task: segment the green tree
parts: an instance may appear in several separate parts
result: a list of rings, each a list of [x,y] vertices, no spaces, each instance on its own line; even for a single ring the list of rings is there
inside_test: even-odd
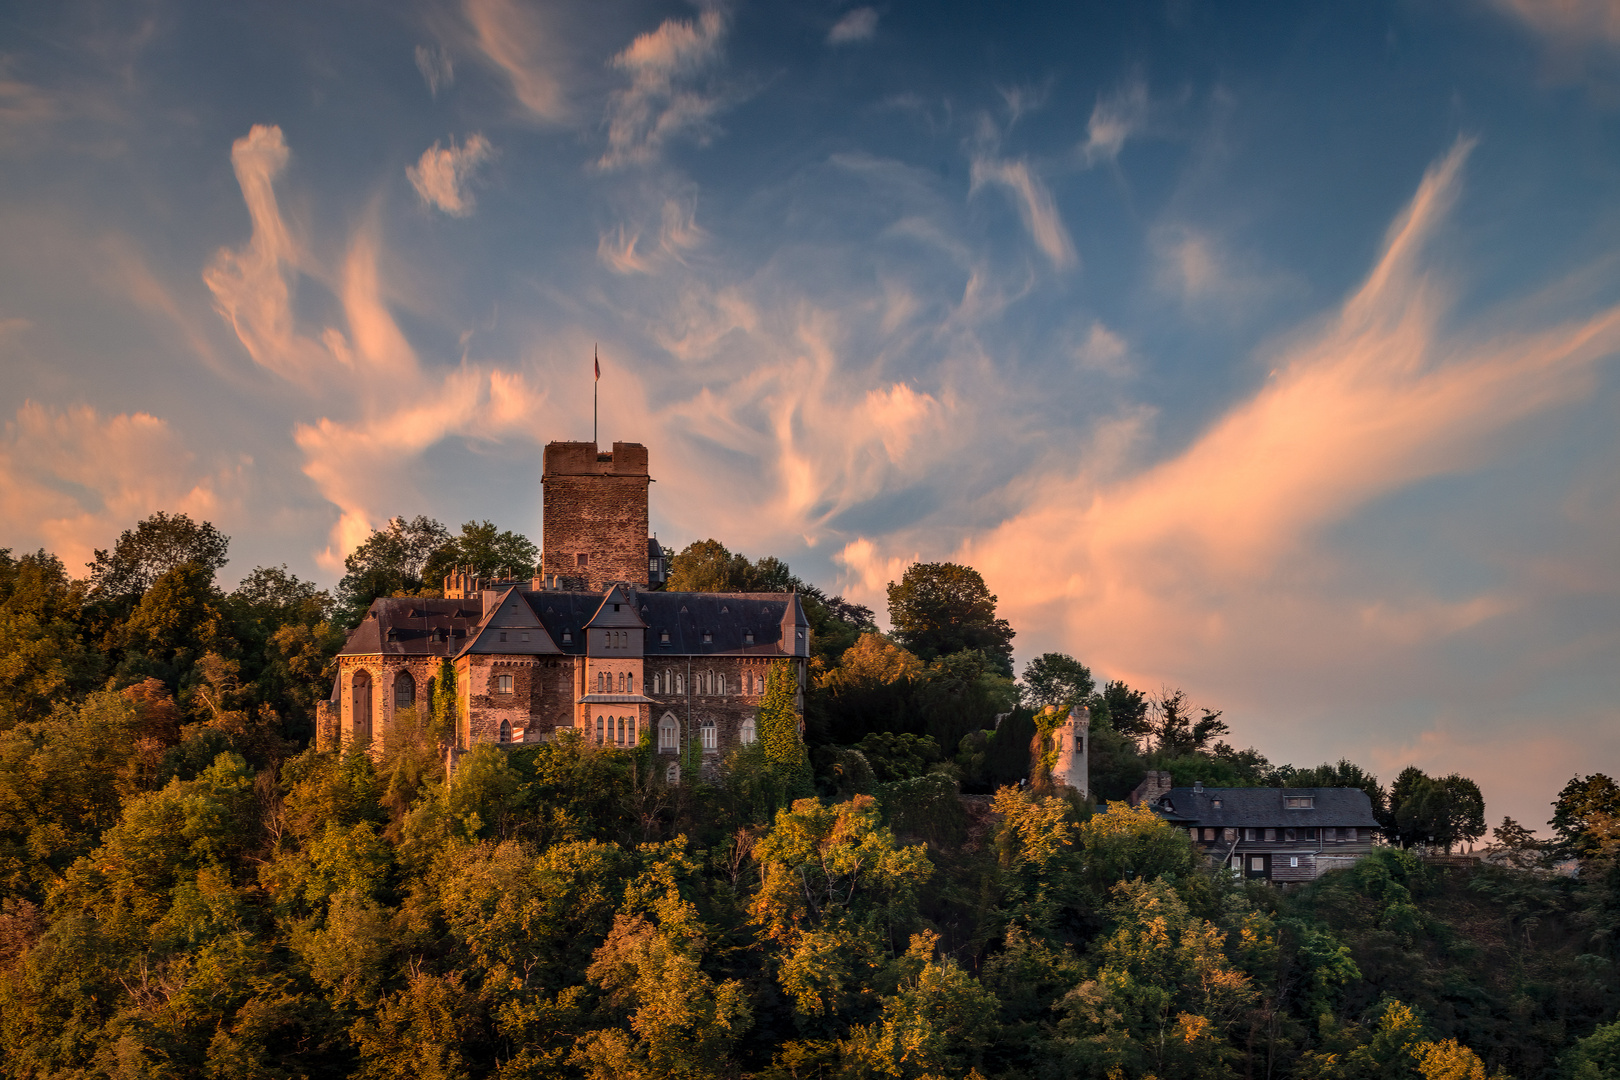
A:
[[[535,571],[540,555],[538,547],[526,537],[511,531],[502,531],[494,523],[487,521],[470,521],[463,524],[459,535],[452,537],[436,549],[426,561],[419,575],[427,590],[437,589],[445,577],[457,567],[469,569],[477,576],[491,578],[501,575],[529,576]]]
[[[1571,855],[1584,859],[1620,851],[1620,785],[1604,774],[1598,773],[1571,779],[1560,792],[1554,804],[1554,813],[1550,823],[1564,851]]]
[[[1089,668],[1073,658],[1062,653],[1046,653],[1032,661],[1025,668],[1023,682],[1026,699],[1038,709],[1048,706],[1063,709],[1088,702],[1096,686]]]
[[[121,534],[112,551],[96,550],[90,568],[89,582],[92,597],[130,597],[142,595],[162,576],[183,565],[190,564],[202,569],[211,583],[214,574],[228,561],[229,539],[208,522],[195,523],[184,512],[173,515],[160,511]]]
[[[1620,1080],[1620,1020],[1596,1028],[1591,1035],[1577,1041],[1566,1053],[1561,1063],[1564,1074],[1569,1080]]]
[[[391,518],[385,529],[376,530],[345,559],[345,575],[338,585],[338,597],[347,625],[357,623],[374,599],[394,595],[415,595],[424,589],[423,570],[431,556],[450,541],[450,534],[442,523],[420,515],[410,521],[402,517]]]
[[[1103,813],[1095,814],[1080,825],[1080,839],[1084,854],[1086,883],[1100,893],[1121,880],[1154,880],[1161,876],[1176,879],[1192,871],[1196,857],[1185,831],[1171,826],[1145,805],[1132,807],[1125,803],[1111,802]]]
[[[755,576],[753,566],[744,555],[731,553],[719,540],[711,539],[690,543],[671,559],[665,588],[669,591],[724,592],[752,591]]]
[[[1093,713],[1102,712],[1110,726],[1120,735],[1137,742],[1145,740],[1151,731],[1151,706],[1145,692],[1132,689],[1121,681],[1108,681],[1100,697],[1101,710],[1094,703]]]
[[[1448,852],[1459,842],[1477,840],[1485,834],[1484,801],[1476,783],[1457,774],[1432,779],[1415,767],[1410,766],[1399,775],[1390,790],[1388,815],[1392,823],[1391,838],[1405,848],[1420,842],[1442,848]]]
[[[196,563],[184,563],[165,572],[147,590],[123,627],[124,659],[120,662],[119,674],[126,676],[156,676],[178,693],[196,682],[195,666],[209,651],[227,655],[235,652],[222,611],[222,596],[214,585],[212,569]]]
[[[1176,756],[1205,751],[1212,740],[1229,732],[1229,725],[1219,719],[1221,712],[1203,708],[1198,709],[1200,716],[1193,716],[1193,708],[1183,690],[1166,688],[1150,701],[1151,731],[1157,751],[1162,754]]]
[[[996,597],[988,591],[981,575],[970,567],[952,563],[916,563],[907,568],[899,583],[889,582],[887,590],[891,623],[900,642],[924,660],[967,650],[983,651],[1006,677],[1012,678],[1011,641],[1015,633],[1006,620],[996,618]]]
[[[13,559],[9,549],[0,549],[0,731],[19,723],[43,719],[59,698],[87,693],[102,673],[102,657],[87,644],[82,626],[83,588],[71,582],[61,561],[43,550]]]

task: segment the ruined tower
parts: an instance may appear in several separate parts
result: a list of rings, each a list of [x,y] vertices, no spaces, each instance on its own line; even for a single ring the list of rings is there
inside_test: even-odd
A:
[[[614,442],[611,452],[601,453],[594,442],[552,442],[545,447],[543,463],[543,549],[541,573],[548,580],[558,576],[598,591],[614,580],[646,585],[649,579],[648,449],[640,443]]]

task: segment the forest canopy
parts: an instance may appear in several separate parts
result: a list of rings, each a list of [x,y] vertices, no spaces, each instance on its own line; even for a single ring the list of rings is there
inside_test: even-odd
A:
[[[50,552],[0,554],[0,1075],[23,1078],[113,1076],[527,1078],[1183,1078],[1620,1078],[1620,788],[1604,773],[1574,778],[1551,798],[1548,835],[1507,818],[1487,836],[1484,800],[1471,779],[1405,769],[1388,785],[1351,760],[1296,768],[1226,741],[1242,722],[1174,687],[1135,688],[1061,652],[1035,656],[1015,679],[1011,628],[976,570],[952,563],[915,564],[889,589],[888,634],[871,610],[799,579],[780,558],[741,556],[713,538],[680,549],[668,588],[798,591],[815,633],[801,738],[792,677],[777,663],[757,714],[759,741],[729,754],[716,777],[656,768],[652,745],[596,747],[571,734],[514,748],[476,745],[447,773],[443,756],[457,704],[449,673],[368,752],[312,749],[314,704],[328,695],[345,630],[377,595],[434,596],[445,568],[531,573],[535,545],[486,521],[452,530],[427,517],[396,517],[352,553],[336,596],[276,565],[220,586],[230,541],[209,524],[163,513],[135,525],[77,577]],[[1354,866],[1284,890],[1213,867],[1180,829],[1126,798],[1150,769],[1213,786],[1354,787],[1368,793],[1382,843]],[[1092,800],[1051,782],[1038,753],[1055,719],[1082,707],[1090,713]]]

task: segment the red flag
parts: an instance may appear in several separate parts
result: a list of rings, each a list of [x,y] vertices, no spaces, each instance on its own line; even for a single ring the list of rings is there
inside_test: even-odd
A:
[[[599,381],[600,377],[600,366],[599,359],[593,351],[593,357],[595,373],[595,379]]]

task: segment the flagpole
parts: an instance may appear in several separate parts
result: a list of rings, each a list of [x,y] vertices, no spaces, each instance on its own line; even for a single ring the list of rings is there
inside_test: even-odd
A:
[[[597,404],[598,386],[600,376],[599,357],[597,353],[597,347],[593,344],[593,363],[594,367],[593,388],[593,446],[597,445],[598,435],[597,423],[598,419],[598,408]]]

